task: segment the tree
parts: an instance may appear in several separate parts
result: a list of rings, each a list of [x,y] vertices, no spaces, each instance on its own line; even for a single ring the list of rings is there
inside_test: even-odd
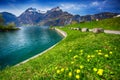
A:
[[[3,25],[4,23],[4,17],[3,19],[2,14],[0,14],[0,25]]]
[[[12,22],[8,24],[7,27],[8,29],[12,29],[16,27],[15,23],[13,22]]]

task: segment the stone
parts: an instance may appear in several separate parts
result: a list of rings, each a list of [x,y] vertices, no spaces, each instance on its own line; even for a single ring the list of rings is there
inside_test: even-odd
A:
[[[76,28],[77,31],[78,29],[78,31],[82,29],[78,28]]]
[[[84,32],[88,32],[90,30],[87,28],[82,28],[81,31]]]
[[[104,29],[102,28],[94,28],[93,31],[93,33],[103,33],[104,31]]]

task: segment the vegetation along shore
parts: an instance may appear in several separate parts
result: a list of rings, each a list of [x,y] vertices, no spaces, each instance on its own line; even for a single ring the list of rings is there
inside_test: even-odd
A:
[[[0,15],[0,32],[4,32],[9,31],[19,30],[18,26],[17,28],[16,25],[13,23],[15,22],[13,22],[6,24],[5,25],[5,21],[1,14]]]

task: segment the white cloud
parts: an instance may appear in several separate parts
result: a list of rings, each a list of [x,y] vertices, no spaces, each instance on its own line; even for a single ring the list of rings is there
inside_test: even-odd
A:
[[[101,3],[105,4],[109,1],[107,0],[106,0]]]
[[[83,8],[86,8],[87,6],[88,5],[80,4],[75,4],[67,3],[63,3],[65,4],[60,4],[60,8],[64,10],[79,10]]]
[[[1,9],[0,12],[8,12],[13,14],[17,16],[18,16],[24,11],[22,10],[10,9]]]
[[[41,6],[37,4],[32,4],[30,5],[24,5],[27,6],[29,8],[30,7],[32,7],[42,11],[46,11],[52,9],[54,7],[48,6]],[[27,9],[27,8],[26,8],[26,9]]]
[[[98,6],[99,4],[99,2],[95,1],[96,2],[92,2],[91,5],[92,6]]]
[[[47,12],[47,10],[51,10],[53,8],[47,7],[43,7],[45,8],[39,7],[40,8],[36,8],[41,11]]]

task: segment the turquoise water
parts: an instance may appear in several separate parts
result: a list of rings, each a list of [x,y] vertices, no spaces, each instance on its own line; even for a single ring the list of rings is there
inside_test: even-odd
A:
[[[0,32],[0,69],[2,69],[6,67],[7,66],[12,66],[29,58],[36,55],[41,52],[47,49],[56,43],[60,41],[63,37],[59,35],[56,31],[52,30],[51,30],[46,27],[30,26],[32,27],[21,27],[21,30],[15,31],[4,32]]]

